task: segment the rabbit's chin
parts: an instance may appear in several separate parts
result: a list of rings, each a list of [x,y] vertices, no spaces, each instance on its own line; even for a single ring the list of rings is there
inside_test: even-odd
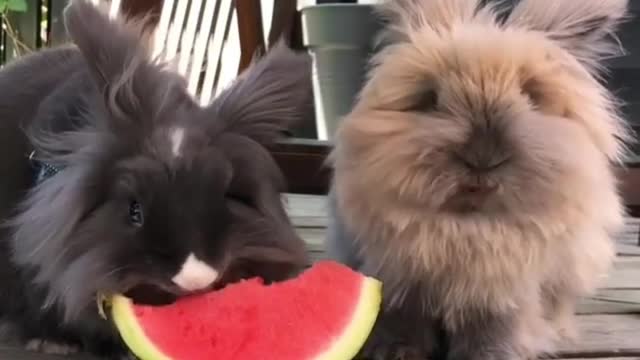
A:
[[[135,303],[158,306],[171,304],[179,298],[179,294],[173,291],[169,291],[158,286],[146,284],[136,286],[125,292],[126,296],[134,300]]]
[[[500,195],[495,189],[482,189],[478,188],[473,190],[465,189],[458,191],[448,198],[442,206],[442,211],[453,215],[464,216],[475,216],[501,214],[506,211],[506,207]]]

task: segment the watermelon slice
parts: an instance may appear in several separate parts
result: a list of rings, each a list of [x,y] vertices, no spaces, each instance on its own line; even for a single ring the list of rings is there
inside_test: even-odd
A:
[[[107,302],[111,308],[111,316],[123,339],[135,355],[144,360],[210,360],[214,359],[237,360],[275,359],[282,360],[351,360],[364,344],[372,329],[380,309],[381,295],[381,283],[334,262],[324,261],[316,264],[294,279],[266,286],[260,279],[245,280],[228,286],[222,290],[186,297],[170,305],[160,306],[148,306],[135,304],[124,296],[114,296]]]

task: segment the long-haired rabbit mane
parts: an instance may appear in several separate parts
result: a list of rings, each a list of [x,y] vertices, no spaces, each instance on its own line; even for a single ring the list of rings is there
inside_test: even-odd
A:
[[[6,158],[15,160],[12,176],[1,183],[23,197],[2,207],[3,216],[11,206],[13,216],[4,222],[3,233],[3,272],[15,274],[7,288],[14,294],[0,303],[0,316],[31,330],[25,336],[38,337],[62,333],[76,340],[92,332],[97,316],[95,303],[97,294],[148,289],[150,298],[164,294],[170,298],[208,290],[245,277],[260,276],[271,282],[290,277],[309,263],[304,244],[292,228],[280,197],[286,188],[285,178],[267,149],[304,115],[311,101],[309,55],[295,52],[280,42],[255,61],[209,104],[203,106],[188,92],[184,78],[153,57],[145,23],[119,17],[113,20],[87,0],[73,0],[63,15],[71,44],[30,54],[6,66],[0,73],[0,90],[19,83],[24,87],[9,93],[11,102],[0,102],[0,119],[27,132],[15,136]],[[27,156],[32,150],[34,160],[60,170],[54,175],[34,185],[29,180],[31,170]],[[42,333],[32,324],[43,322]]]
[[[617,25],[626,17],[627,0],[548,1],[521,0],[507,13],[503,5],[476,0],[401,0],[385,2],[377,8],[388,24],[381,37],[384,47],[374,56],[366,82],[352,111],[346,116],[337,131],[330,163],[335,170],[331,199],[345,231],[351,235],[360,267],[382,278],[389,308],[411,306],[442,319],[446,329],[454,332],[478,314],[514,314],[517,341],[525,350],[547,350],[558,336],[571,337],[571,315],[576,297],[593,291],[607,273],[615,254],[611,237],[622,225],[624,212],[613,167],[622,161],[631,133],[619,110],[619,102],[602,83],[603,61],[621,50],[613,35]]]

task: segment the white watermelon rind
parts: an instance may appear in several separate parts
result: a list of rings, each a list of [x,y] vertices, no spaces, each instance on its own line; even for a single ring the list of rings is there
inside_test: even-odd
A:
[[[312,360],[348,360],[356,356],[371,333],[379,313],[382,299],[382,282],[367,276],[363,281],[358,301],[350,321],[340,336],[333,341],[327,350],[317,356]],[[129,298],[119,295],[115,295],[110,300],[111,316],[123,340],[131,351],[142,360],[183,360],[181,359],[172,359],[158,349],[147,337],[143,329],[136,320],[133,302]]]

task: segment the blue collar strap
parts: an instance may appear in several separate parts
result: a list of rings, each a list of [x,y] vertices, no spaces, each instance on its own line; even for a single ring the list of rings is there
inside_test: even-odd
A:
[[[45,180],[57,174],[60,170],[60,169],[43,161],[38,160],[35,156],[36,152],[34,149],[29,156],[29,160],[31,164],[35,171],[34,177],[35,185],[39,184]]]

